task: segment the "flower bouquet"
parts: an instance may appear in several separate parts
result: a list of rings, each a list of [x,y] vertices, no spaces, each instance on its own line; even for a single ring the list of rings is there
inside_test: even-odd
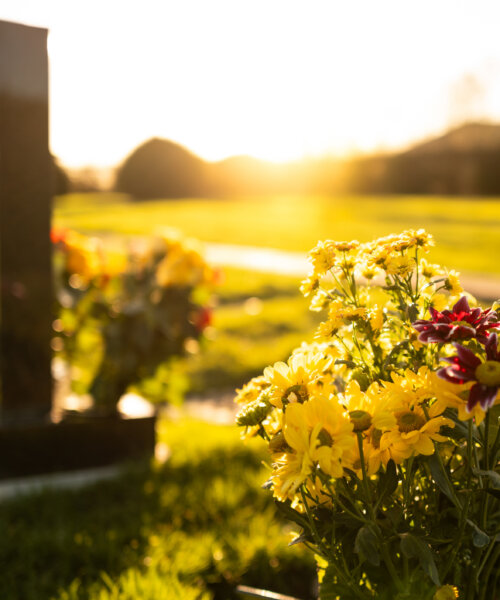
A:
[[[74,367],[74,380],[83,370],[80,365],[86,365],[91,373],[87,388],[93,399],[93,413],[109,414],[116,411],[118,402],[129,386],[154,375],[157,369],[170,359],[183,353],[186,343],[197,339],[210,321],[209,295],[207,285],[214,281],[214,271],[207,265],[194,241],[184,239],[174,230],[166,230],[148,240],[137,241],[126,251],[72,231],[52,232],[56,250],[56,296],[58,303],[58,317],[55,322],[56,336],[54,346],[65,361]]]
[[[281,512],[300,527],[300,534],[291,544],[303,543],[317,555],[321,600],[381,599],[492,600],[500,596],[500,475],[498,470],[500,398],[500,354],[496,330],[500,324],[495,306],[484,310],[460,286],[458,274],[428,262],[424,256],[434,241],[424,230],[411,230],[367,243],[324,241],[309,252],[313,270],[300,289],[311,301],[311,309],[327,313],[312,342],[295,349],[287,363],[276,363],[238,391],[237,401],[243,405],[236,418],[246,436],[260,436],[267,442],[271,458],[268,483]]]

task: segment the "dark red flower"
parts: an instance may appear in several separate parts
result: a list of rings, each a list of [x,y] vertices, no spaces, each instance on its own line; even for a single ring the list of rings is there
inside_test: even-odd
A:
[[[462,384],[471,381],[475,382],[470,390],[466,410],[471,411],[473,407],[479,403],[484,410],[494,405],[500,385],[500,353],[498,349],[497,333],[490,333],[485,345],[486,355],[486,361],[482,360],[470,350],[458,344],[453,344],[457,350],[457,356],[444,358],[450,365],[442,368],[437,371],[438,376],[452,383]]]
[[[419,333],[418,341],[425,343],[435,342],[440,343],[449,342],[453,340],[476,338],[481,343],[486,343],[489,335],[488,330],[500,326],[497,313],[490,308],[484,311],[479,308],[470,309],[467,299],[464,295],[453,307],[453,309],[440,312],[431,307],[430,312],[433,320],[418,320],[411,324]]]
[[[203,332],[212,322],[212,310],[208,307],[202,307],[197,314],[194,324],[198,332]]]

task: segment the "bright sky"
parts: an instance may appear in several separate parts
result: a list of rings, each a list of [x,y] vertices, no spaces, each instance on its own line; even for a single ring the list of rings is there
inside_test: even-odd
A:
[[[215,160],[235,154],[248,154],[273,160],[284,160],[327,152],[336,154],[397,147],[442,131],[466,117],[500,122],[500,2],[496,0],[322,0],[31,0],[1,0],[0,18],[49,28],[51,150],[67,166],[117,164],[143,140],[155,135],[175,140],[206,159]]]

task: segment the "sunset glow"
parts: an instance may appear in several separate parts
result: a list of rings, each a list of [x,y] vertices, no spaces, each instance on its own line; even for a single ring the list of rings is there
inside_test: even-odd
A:
[[[324,153],[350,153],[396,148],[444,130],[464,119],[500,120],[500,46],[497,33],[500,5],[493,1],[464,2],[448,0],[439,3],[424,1],[417,5],[388,0],[377,2],[208,1],[202,0],[77,2],[4,0],[0,9],[1,18],[50,28],[51,149],[66,165],[114,165],[140,143],[151,136],[170,138],[210,161],[240,153],[277,161]]]

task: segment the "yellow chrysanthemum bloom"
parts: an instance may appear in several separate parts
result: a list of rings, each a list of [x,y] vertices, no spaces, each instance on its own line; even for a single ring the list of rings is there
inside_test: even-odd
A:
[[[304,296],[304,297],[308,297],[312,294],[318,290],[319,284],[319,280],[316,274],[312,273],[305,279],[301,282],[300,291]]]
[[[269,384],[263,375],[253,378],[248,382],[240,389],[236,389],[236,393],[235,402],[239,404],[245,404],[253,401],[257,399],[261,392],[269,386]]]
[[[355,445],[356,440],[352,433],[352,426],[347,415],[334,395],[327,396],[318,394],[303,404],[293,404],[288,406],[284,418],[284,435],[287,442],[295,451],[304,451],[304,432],[308,432],[308,442],[307,451],[313,462],[317,463],[323,472],[332,477],[341,477],[343,473],[343,458],[345,453]]]
[[[419,271],[425,279],[430,279],[436,276],[443,274],[444,270],[440,265],[434,264],[429,263],[425,258],[421,258],[419,262]]]
[[[435,399],[435,374],[426,366],[422,366],[416,373],[410,369],[406,369],[403,375],[395,373],[391,374],[392,382],[384,382],[383,384],[385,397],[393,410],[399,410],[402,404],[412,409],[423,404],[427,404],[428,416],[433,417],[441,415],[447,407],[447,404]]]
[[[463,288],[460,283],[459,278],[460,273],[452,270],[448,274],[446,279],[444,283],[445,289],[453,296],[458,296],[463,293]]]
[[[390,406],[388,397],[377,382],[372,383],[364,393],[357,381],[350,381],[346,387],[344,393],[340,395],[340,400],[345,407],[349,412],[351,422],[353,423],[354,431],[363,431],[369,429],[372,425],[376,428],[385,431],[392,429],[396,426],[396,419]]]
[[[403,255],[396,256],[389,257],[384,266],[385,270],[389,274],[402,276],[403,277],[414,271],[416,267],[416,263],[414,258]]]
[[[406,248],[410,248],[417,247],[426,251],[431,247],[435,245],[434,241],[433,236],[422,229],[416,230],[411,229],[403,232],[400,237],[405,244],[407,244]]]
[[[103,259],[102,248],[98,239],[84,236],[76,232],[69,231],[64,240],[66,255],[65,269],[68,273],[78,275],[83,281],[87,282],[102,273]]]
[[[444,585],[439,588],[434,595],[432,600],[455,600],[459,598],[459,594],[458,589],[454,586],[448,585]]]
[[[397,423],[397,427],[388,432],[382,434],[380,442],[380,449],[389,451],[392,458],[398,465],[413,455],[421,454],[430,455],[434,453],[434,446],[433,441],[447,441],[447,438],[439,433],[442,426],[454,427],[453,421],[441,416],[435,417],[428,420],[423,410],[418,406],[411,408],[403,403],[394,413]]]
[[[272,367],[267,367],[264,371],[264,376],[270,387],[270,402],[278,408],[282,408],[284,403],[303,402],[309,398],[310,392],[313,388],[317,380],[328,367],[331,363],[331,358],[320,354],[303,353],[298,353],[293,355],[289,358],[288,363],[280,362],[275,363]]]
[[[314,275],[319,276],[326,274],[331,269],[336,266],[336,251],[334,243],[330,240],[318,243],[309,253],[309,259],[313,266],[314,271]]]
[[[430,308],[431,306],[437,311],[441,312],[449,307],[450,302],[449,298],[445,295],[440,293],[434,293],[430,298],[428,305]]]
[[[383,307],[379,306],[368,310],[368,316],[370,324],[372,330],[376,332],[382,329],[384,322],[384,312]]]
[[[208,267],[201,255],[197,250],[187,247],[176,247],[175,249],[171,249],[157,267],[156,278],[159,286],[166,287],[170,285],[185,286],[192,287],[207,282],[210,278]]]

